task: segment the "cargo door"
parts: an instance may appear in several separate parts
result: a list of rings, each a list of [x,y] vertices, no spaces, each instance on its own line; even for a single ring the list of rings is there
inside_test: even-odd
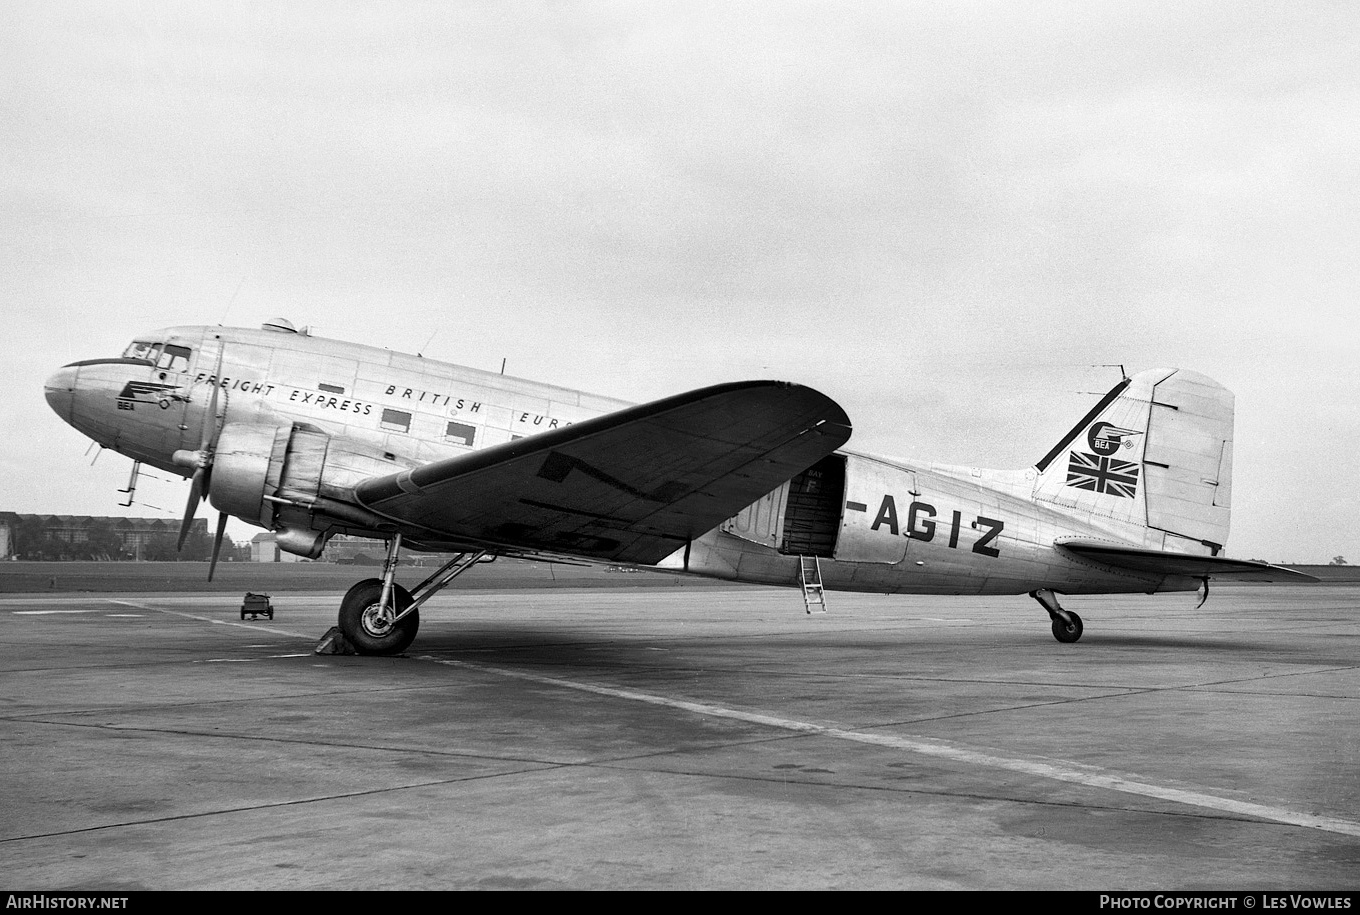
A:
[[[778,551],[785,554],[815,556],[830,558],[835,552],[844,502],[845,472],[845,455],[831,454],[789,481],[783,516],[782,536]]]

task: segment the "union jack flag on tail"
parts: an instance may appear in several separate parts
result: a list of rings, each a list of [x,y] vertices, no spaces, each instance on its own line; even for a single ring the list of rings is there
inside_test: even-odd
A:
[[[1078,452],[1069,452],[1069,464],[1066,486],[1124,498],[1134,498],[1137,488],[1139,469],[1138,463]]]

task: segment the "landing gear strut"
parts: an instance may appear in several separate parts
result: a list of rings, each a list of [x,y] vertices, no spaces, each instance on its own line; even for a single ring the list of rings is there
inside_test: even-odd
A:
[[[398,532],[389,542],[382,579],[367,579],[356,584],[347,592],[341,604],[338,621],[341,632],[359,654],[390,655],[402,653],[413,642],[419,627],[419,607],[474,564],[495,559],[486,551],[460,553],[410,592],[394,582],[402,538]]]
[[[1060,605],[1054,592],[1048,588],[1029,592],[1030,596],[1040,603],[1048,613],[1052,620],[1052,631],[1055,639],[1063,643],[1073,643],[1079,640],[1083,631],[1083,624],[1081,619],[1075,612],[1064,610]]]

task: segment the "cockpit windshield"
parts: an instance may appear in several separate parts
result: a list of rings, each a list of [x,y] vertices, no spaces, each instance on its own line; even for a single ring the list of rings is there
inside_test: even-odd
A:
[[[143,341],[135,341],[123,352],[123,358],[144,359],[155,363],[160,351],[161,344]]]
[[[159,342],[135,341],[123,352],[123,358],[140,359],[151,362],[158,368],[164,371],[182,372],[188,370],[192,352],[190,348],[173,344],[164,344]]]

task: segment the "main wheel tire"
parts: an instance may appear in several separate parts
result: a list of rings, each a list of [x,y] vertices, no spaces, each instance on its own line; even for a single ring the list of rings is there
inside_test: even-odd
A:
[[[378,579],[368,579],[358,583],[349,590],[342,601],[339,613],[338,624],[345,636],[360,654],[373,655],[389,655],[401,653],[412,643],[419,629],[419,611],[412,612],[394,625],[388,624],[378,611],[384,583]],[[397,614],[410,606],[413,600],[409,592],[399,585],[393,584],[393,601]]]
[[[1065,611],[1070,619],[1070,623],[1060,617],[1055,617],[1052,622],[1052,631],[1055,638],[1061,643],[1073,643],[1079,640],[1083,631],[1083,624],[1081,619],[1075,612]]]

